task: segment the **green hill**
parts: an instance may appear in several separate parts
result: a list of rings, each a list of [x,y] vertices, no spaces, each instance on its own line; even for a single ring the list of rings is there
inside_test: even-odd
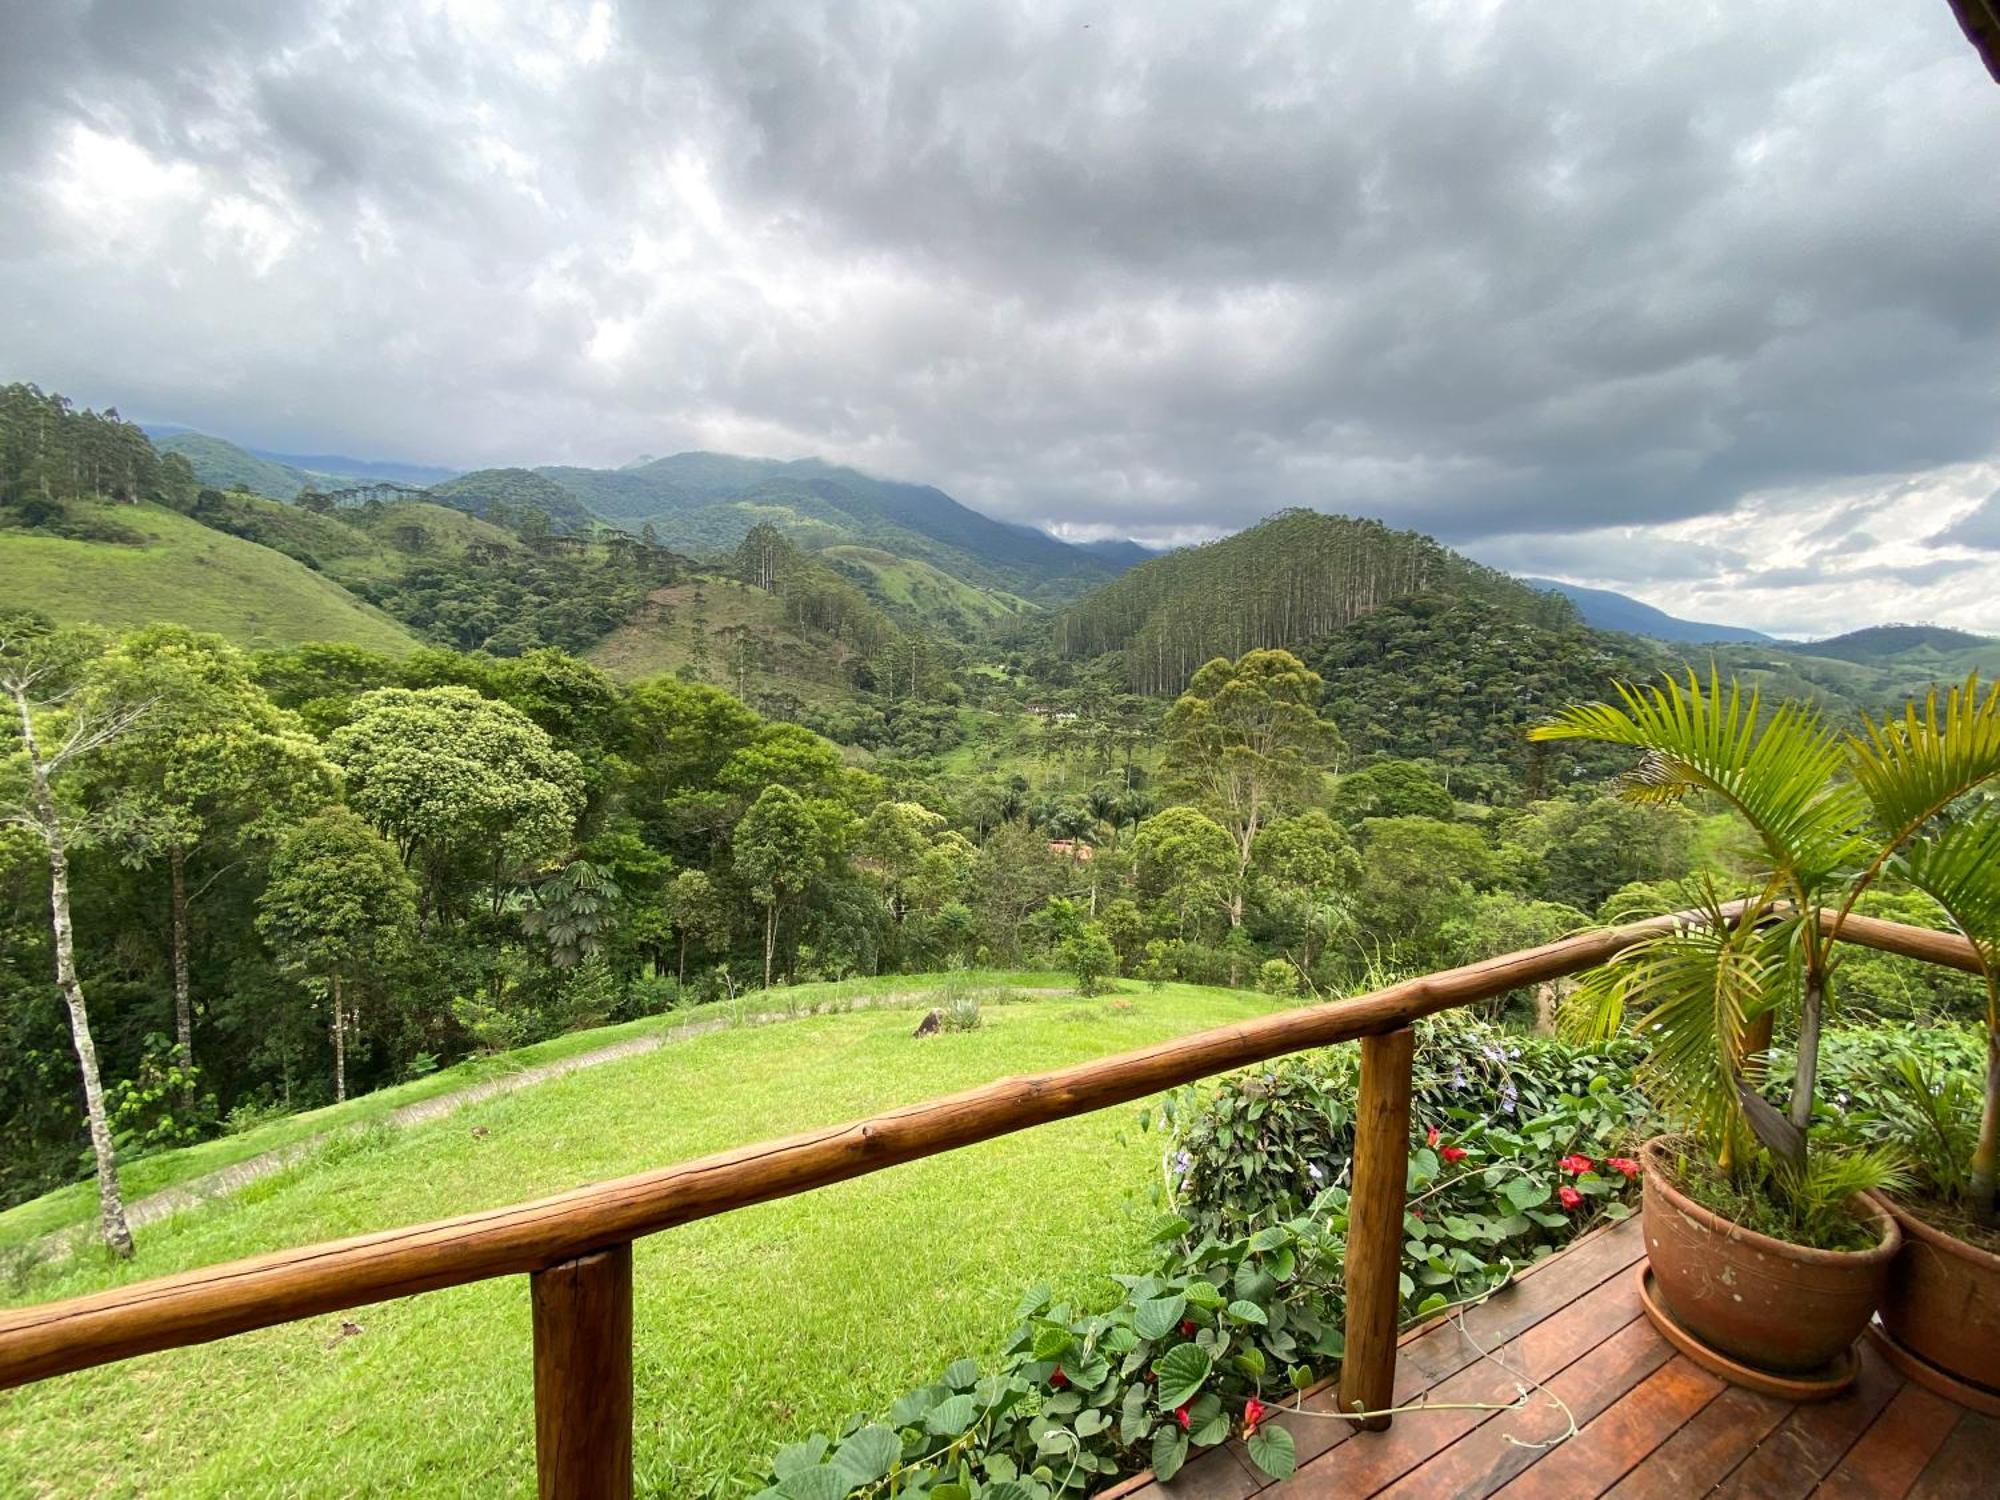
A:
[[[340,641],[388,652],[404,652],[417,644],[409,631],[292,557],[157,506],[73,502],[72,510],[123,526],[145,537],[143,545],[81,540],[0,529],[0,597],[60,620],[123,629],[165,620],[216,633],[247,647],[279,646],[311,641]]]
[[[924,561],[969,582],[1043,599],[1069,599],[1117,570],[1094,554],[1029,527],[1009,525],[972,510],[935,487],[884,480],[815,459],[781,461],[696,452],[679,454],[616,470],[548,466],[537,470],[609,520],[634,530],[650,523],[665,545],[710,553],[731,549],[760,521],[775,523],[802,546],[814,549],[840,544],[866,544]]]
[[[1828,639],[1799,643],[1791,648],[1801,654],[1869,666],[1911,666],[1924,662],[1945,671],[1963,665],[1966,669],[2000,658],[2000,641],[1944,626],[1888,624],[1861,629]]]
[[[200,484],[224,490],[241,487],[254,493],[289,500],[309,488],[324,491],[368,484],[366,478],[309,470],[258,456],[224,439],[193,431],[178,431],[155,437],[152,445],[161,453],[178,453],[188,459]]]
[[[1426,594],[1487,602],[1524,621],[1556,623],[1575,619],[1567,602],[1462,557],[1421,533],[1391,530],[1378,522],[1297,509],[1283,512],[1250,529],[1199,547],[1178,550],[1139,565],[1081,600],[1055,621],[1057,652],[1073,658],[1123,651],[1128,681],[1139,692],[1177,692],[1204,661],[1260,648],[1303,649],[1398,598]]]
[[[603,520],[564,485],[533,470],[518,468],[476,470],[432,487],[428,493],[435,502],[505,525],[517,525],[529,512],[539,510],[548,517],[550,529],[560,534],[587,534],[604,524]]]
[[[1015,594],[970,583],[926,562],[874,547],[844,544],[824,548],[818,555],[840,573],[861,584],[865,591],[898,618],[967,639],[991,627],[1040,612],[1038,606]]]
[[[782,597],[733,579],[708,576],[652,591],[643,609],[586,653],[586,657],[614,677],[628,682],[664,673],[684,672],[727,688],[752,702],[774,695],[789,695],[810,703],[828,704],[853,697],[850,668],[860,653],[819,631],[802,629],[790,618]]]

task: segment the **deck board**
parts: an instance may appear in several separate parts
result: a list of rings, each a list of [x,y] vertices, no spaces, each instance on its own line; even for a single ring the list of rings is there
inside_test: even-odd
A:
[[[1315,1390],[1277,1420],[1293,1432],[1301,1462],[1295,1475],[1280,1484],[1264,1480],[1235,1443],[1198,1456],[1167,1486],[1142,1478],[1109,1491],[1124,1500],[1354,1500],[1373,1495],[1389,1500],[1691,1500],[1704,1495],[1759,1500],[2000,1500],[2000,1424],[1905,1383],[1864,1341],[1856,1387],[1835,1401],[1802,1407],[1727,1385],[1678,1354],[1657,1334],[1639,1310],[1633,1269],[1645,1252],[1637,1221],[1581,1239],[1478,1308],[1406,1335],[1399,1348],[1395,1401],[1399,1407],[1432,1404],[1438,1409],[1401,1411],[1384,1433],[1358,1432],[1335,1414],[1332,1389]]]

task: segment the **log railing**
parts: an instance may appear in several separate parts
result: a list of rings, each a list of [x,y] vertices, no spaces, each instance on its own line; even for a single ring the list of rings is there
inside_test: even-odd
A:
[[[637,1237],[1121,1103],[1303,1049],[1361,1039],[1363,1054],[1346,1268],[1346,1344],[1339,1389],[1343,1410],[1376,1411],[1388,1405],[1393,1384],[1414,1020],[1583,972],[1691,913],[1590,932],[1340,1000],[1246,1021],[1060,1070],[1006,1080],[845,1124],[732,1150],[523,1204],[218,1265],[77,1298],[0,1312],[0,1388],[374,1302],[510,1274],[528,1274],[532,1286],[537,1456],[542,1497],[625,1497],[631,1494],[632,1394],[632,1241]],[[1970,972],[1980,967],[1972,946],[1955,935],[1850,915],[1840,935],[1857,944]]]

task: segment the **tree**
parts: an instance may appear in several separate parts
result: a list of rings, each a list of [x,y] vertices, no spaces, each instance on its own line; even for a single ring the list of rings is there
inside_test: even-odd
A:
[[[1135,839],[1139,874],[1144,887],[1168,902],[1176,912],[1184,938],[1192,915],[1212,908],[1228,913],[1240,912],[1240,893],[1235,885],[1236,849],[1228,831],[1196,808],[1177,805],[1141,823]]]
[[[736,871],[749,882],[756,900],[765,909],[764,984],[767,989],[772,981],[780,912],[804,895],[826,867],[828,858],[827,839],[808,802],[787,786],[769,785],[739,822],[734,833],[733,860]]]
[[[1314,958],[1314,934],[1332,931],[1343,899],[1359,881],[1360,861],[1352,845],[1326,812],[1315,809],[1268,824],[1254,848],[1256,873],[1267,904],[1282,911],[1288,908],[1299,926],[1302,945],[1298,968],[1309,972]]]
[[[151,705],[78,694],[78,671],[91,646],[80,636],[47,633],[18,618],[0,625],[0,688],[12,710],[12,730],[19,742],[5,769],[10,802],[0,809],[0,822],[23,828],[39,839],[47,860],[56,982],[66,1008],[84,1094],[87,1123],[99,1188],[100,1230],[107,1248],[121,1258],[130,1258],[134,1247],[126,1216],[85,992],[76,967],[71,908],[69,853],[78,814],[63,805],[62,794],[72,774],[93,755],[132,731]]]
[[[687,955],[690,945],[706,947],[728,936],[727,916],[720,893],[708,875],[700,870],[685,870],[678,873],[669,886],[666,904],[667,919],[677,941],[677,981],[684,987]]]
[[[420,919],[450,921],[456,913],[456,881],[476,872],[488,885],[490,913],[497,917],[512,873],[531,860],[547,858],[565,848],[584,804],[581,762],[517,709],[462,687],[378,689],[355,700],[353,720],[332,734],[328,750],[347,775],[347,803],[397,846],[399,856],[420,878]]]
[[[1336,817],[1349,828],[1357,827],[1368,818],[1413,816],[1449,821],[1454,815],[1454,802],[1444,784],[1423,767],[1408,761],[1389,760],[1342,775],[1332,796],[1332,809]]]
[[[335,1099],[344,1101],[347,1091],[347,1040],[356,1028],[355,996],[362,986],[401,956],[416,922],[416,886],[393,848],[346,808],[335,808],[299,824],[280,840],[259,906],[257,928],[276,953],[280,966],[319,992],[328,1003]]]
[[[1078,994],[1085,997],[1097,995],[1108,987],[1111,976],[1117,972],[1118,956],[1104,928],[1096,922],[1082,923],[1062,944],[1061,951],[1065,965],[1076,977]]]
[[[1440,953],[1443,928],[1467,909],[1475,891],[1490,884],[1495,870],[1492,854],[1476,829],[1424,817],[1371,819],[1363,824],[1364,845],[1357,888],[1357,905],[1363,926],[1403,956],[1413,959],[1433,957]]]
[[[1232,663],[1218,657],[1199,670],[1166,718],[1166,771],[1179,788],[1209,811],[1227,830],[1236,850],[1236,882],[1227,908],[1231,927],[1242,922],[1242,884],[1259,830],[1270,816],[1304,800],[1340,747],[1338,733],[1317,713],[1322,681],[1286,650],[1257,650]]]
[[[147,701],[152,707],[140,722],[99,758],[97,768],[127,860],[141,865],[163,855],[168,871],[169,936],[178,1066],[191,1079],[194,1066],[192,986],[190,980],[190,865],[204,855],[267,840],[278,827],[334,799],[334,771],[296,717],[276,707],[251,678],[247,658],[224,640],[171,625],[157,625],[125,635],[88,670],[91,690],[118,701]]]

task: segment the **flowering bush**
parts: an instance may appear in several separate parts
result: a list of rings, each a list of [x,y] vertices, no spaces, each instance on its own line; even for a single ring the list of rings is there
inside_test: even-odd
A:
[[[1454,1015],[1422,1022],[1413,1073],[1414,1093],[1403,1287],[1406,1314],[1419,1316],[1492,1289],[1523,1264],[1552,1251],[1599,1217],[1624,1217],[1638,1167],[1629,1153],[1646,1131],[1647,1104],[1633,1079],[1642,1048],[1626,1040],[1580,1048],[1553,1039],[1518,1036]],[[1206,1234],[1241,1233],[1315,1206],[1343,1205],[1353,1146],[1353,1100],[1359,1072],[1355,1049],[1342,1046],[1234,1074],[1212,1090],[1184,1089],[1164,1101],[1159,1117],[1170,1135],[1160,1199]]]

